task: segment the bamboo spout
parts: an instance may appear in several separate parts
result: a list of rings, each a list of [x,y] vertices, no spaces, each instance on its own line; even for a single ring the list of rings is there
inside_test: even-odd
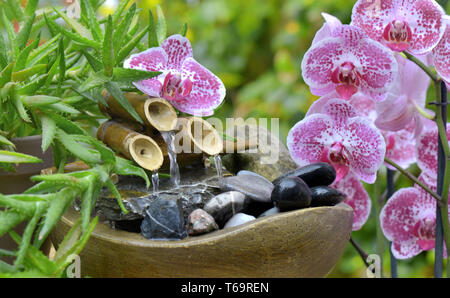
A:
[[[176,146],[180,146],[183,148],[177,148],[177,152],[182,151],[188,153],[200,153],[202,152],[212,156],[222,153],[223,147],[223,143],[222,139],[215,128],[209,122],[197,117],[192,117],[188,118],[178,118],[177,128],[178,132],[175,139]],[[193,146],[193,151],[186,152],[186,150],[192,150]]]
[[[174,130],[177,124],[177,115],[175,110],[167,100],[160,98],[148,98],[147,96],[136,93],[126,93],[125,96],[138,114],[143,120],[147,129],[155,129],[159,131],[169,131]],[[103,114],[107,114],[114,118],[116,117],[131,121],[135,121],[133,117],[118,103],[116,99],[106,92],[103,93],[103,94],[108,105],[107,107],[100,103],[99,107]]]
[[[164,160],[162,151],[156,142],[148,136],[140,134],[120,123],[113,121],[109,121],[102,124],[97,131],[97,138],[105,143],[112,149],[129,159],[133,159],[136,163],[145,169],[152,171],[159,169],[162,165]]]

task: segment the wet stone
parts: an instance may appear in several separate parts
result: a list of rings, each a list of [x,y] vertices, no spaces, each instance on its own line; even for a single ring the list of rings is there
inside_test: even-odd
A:
[[[258,216],[259,217],[264,217],[280,213],[281,212],[279,208],[278,207],[274,207],[272,208],[268,210],[267,210]]]
[[[312,195],[311,190],[305,182],[300,178],[294,176],[284,178],[277,182],[271,196],[272,200],[276,206],[282,211],[287,211],[305,208],[310,206],[312,200],[311,195]]]
[[[326,186],[317,186],[311,188],[312,196],[311,207],[328,206],[333,206],[338,204],[344,201],[346,197],[347,196],[343,193],[333,188]]]
[[[320,186],[322,185],[327,186],[333,183],[336,177],[336,173],[334,169],[330,164],[321,162],[322,163],[317,163],[313,164],[290,171],[284,174],[272,182],[275,184],[283,178],[291,176],[295,176],[301,178],[309,187]]]
[[[229,177],[222,179],[221,184],[221,189],[224,191],[238,191],[244,194],[249,198],[256,201],[263,202],[270,202],[271,193],[274,187],[272,183],[263,177],[258,175],[240,174],[242,175]]]
[[[219,229],[219,228],[213,217],[205,211],[201,209],[195,209],[188,217],[187,228],[188,234],[193,236],[208,233],[213,231]]]
[[[146,211],[145,210],[146,215],[141,225],[141,233],[145,238],[153,240],[179,240],[187,237],[187,232],[185,228],[185,223],[182,210],[181,202],[178,200],[174,200],[158,198],[153,202],[150,205]]]
[[[256,219],[255,217],[247,214],[241,213],[237,213],[225,224],[224,228],[226,228],[238,226],[246,223],[250,221],[252,221]]]
[[[235,191],[230,191],[218,195],[209,200],[204,206],[203,209],[212,216],[219,225],[219,226],[223,226],[233,215],[240,212],[245,209],[248,204],[248,200],[245,195],[239,192]]]

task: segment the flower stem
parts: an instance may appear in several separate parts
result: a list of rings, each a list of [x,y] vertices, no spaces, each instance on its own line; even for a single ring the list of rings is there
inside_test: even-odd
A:
[[[361,257],[363,261],[367,268],[371,267],[370,266],[370,265],[367,261],[367,259],[369,255],[354,241],[352,237],[350,238],[350,242]]]
[[[387,169],[387,199],[389,199],[394,193],[395,189],[394,174],[395,174],[393,170]],[[391,276],[392,278],[396,278],[398,277],[397,264],[397,260],[394,256],[392,252],[392,249],[389,250],[390,254],[390,258]],[[392,245],[392,242],[389,243],[390,249]]]
[[[440,79],[435,83],[436,91],[436,98],[438,103],[437,108],[437,113],[436,121],[439,132],[438,157],[438,180],[437,191],[441,196],[442,200],[439,202],[443,204],[437,206],[436,223],[436,238],[435,249],[436,253],[435,262],[435,277],[442,277],[443,257],[443,237],[448,252],[450,247],[450,233],[448,211],[448,200],[450,181],[450,148],[447,139],[447,94],[446,85]],[[447,277],[450,277],[450,267],[448,261],[447,264]],[[450,259],[447,256],[447,261]]]
[[[434,192],[428,187],[414,176],[410,173],[391,160],[389,158],[385,157],[385,162],[389,164],[395,168],[406,177],[413,182],[419,186],[437,200],[439,205],[442,205],[441,198],[438,194]]]
[[[382,231],[381,226],[379,215],[384,204],[384,199],[382,202],[380,199],[380,190],[381,188],[379,176],[378,176],[375,182],[373,189],[372,195],[374,203],[376,215],[375,219],[376,221],[376,240],[377,253],[380,257],[381,278],[384,276],[383,271],[384,255],[385,247],[385,238]],[[380,175],[380,173],[377,174]]]
[[[403,52],[403,53],[406,57],[408,59],[413,62],[425,72],[434,82],[438,81],[438,76],[427,66],[420,60],[416,57],[406,52]]]

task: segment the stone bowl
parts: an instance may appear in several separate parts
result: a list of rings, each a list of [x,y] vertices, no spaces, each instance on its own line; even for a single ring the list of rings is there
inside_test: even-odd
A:
[[[108,225],[99,222],[81,254],[81,276],[100,277],[172,277],[239,278],[324,277],[336,264],[346,248],[352,229],[353,213],[352,208],[342,203],[335,206],[311,208],[287,212],[260,218],[242,225],[217,231],[200,236],[191,237],[176,241],[154,241],[145,239],[141,234],[112,229]],[[51,239],[54,244],[59,244],[80,215],[71,207],[51,234]]]

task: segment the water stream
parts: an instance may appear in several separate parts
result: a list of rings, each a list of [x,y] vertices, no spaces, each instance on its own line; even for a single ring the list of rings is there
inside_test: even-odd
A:
[[[156,171],[152,173],[152,178],[153,192],[155,193],[159,191],[159,175],[157,171]]]
[[[217,172],[218,178],[220,182],[223,178],[223,173],[222,162],[221,158],[219,154],[218,154],[214,156],[214,161]]]
[[[167,145],[167,148],[170,161],[170,169],[171,183],[176,187],[178,187],[180,183],[180,173],[179,166],[177,162],[177,155],[174,142],[175,138],[175,133],[174,131],[171,131],[167,132],[161,132],[161,134],[163,138]]]

